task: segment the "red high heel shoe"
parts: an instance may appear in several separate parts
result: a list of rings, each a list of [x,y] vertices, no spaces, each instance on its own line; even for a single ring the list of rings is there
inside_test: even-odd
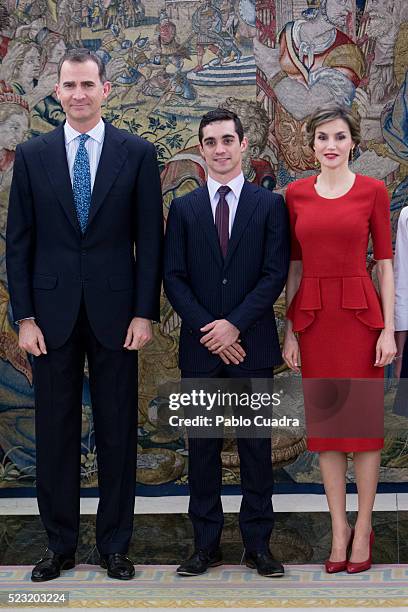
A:
[[[367,560],[362,562],[354,562],[348,561],[346,569],[348,573],[357,573],[371,569],[372,559],[372,548],[375,540],[374,531],[372,530],[370,534],[369,545],[369,556]]]
[[[327,573],[331,574],[343,571],[346,571],[348,563],[347,558],[349,556],[354,536],[354,528],[352,528],[346,551],[346,559],[343,561],[332,561],[328,558],[325,562],[325,569]]]

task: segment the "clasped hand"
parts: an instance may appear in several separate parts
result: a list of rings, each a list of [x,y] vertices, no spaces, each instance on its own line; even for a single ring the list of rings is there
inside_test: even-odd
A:
[[[205,335],[201,338],[200,342],[212,353],[220,356],[223,362],[227,365],[231,363],[236,365],[242,362],[246,355],[244,350],[240,343],[239,336],[239,332],[238,328],[225,319],[215,320],[200,329]]]

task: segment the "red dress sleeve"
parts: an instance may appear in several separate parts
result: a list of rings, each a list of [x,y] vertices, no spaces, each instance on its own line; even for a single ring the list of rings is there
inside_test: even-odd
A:
[[[296,219],[296,215],[294,209],[293,197],[290,185],[287,188],[285,196],[287,208],[288,208],[290,224],[291,242],[291,249],[290,260],[302,260],[302,252],[300,244],[296,236],[295,229]]]
[[[379,182],[377,189],[374,203],[370,219],[370,232],[372,237],[374,256],[375,260],[386,259],[393,259],[390,211],[390,202],[387,190],[383,182]]]

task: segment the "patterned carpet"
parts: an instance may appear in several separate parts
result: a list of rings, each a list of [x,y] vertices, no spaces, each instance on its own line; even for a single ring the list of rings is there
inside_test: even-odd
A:
[[[6,596],[8,592],[69,593],[69,604],[74,607],[146,608],[150,607],[186,608],[223,607],[246,608],[250,607],[269,608],[283,607],[287,608],[302,607],[314,609],[340,607],[376,607],[383,608],[408,606],[408,565],[374,565],[371,571],[352,576],[342,573],[329,577],[320,565],[286,565],[286,574],[284,578],[270,579],[260,577],[255,572],[239,566],[224,566],[210,570],[207,574],[197,578],[181,578],[174,573],[175,566],[136,566],[136,577],[134,581],[122,582],[109,579],[104,571],[95,566],[79,565],[74,570],[66,571],[60,579],[39,585],[30,581],[31,566],[0,566],[0,601],[2,606],[7,607]]]

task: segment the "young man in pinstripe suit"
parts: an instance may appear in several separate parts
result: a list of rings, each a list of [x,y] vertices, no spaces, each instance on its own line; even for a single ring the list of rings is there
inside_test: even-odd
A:
[[[208,178],[205,186],[173,201],[168,218],[165,244],[164,285],[169,300],[182,319],[179,359],[182,378],[228,378],[233,379],[272,378],[274,365],[282,363],[273,307],[285,284],[289,261],[289,231],[285,205],[282,197],[246,181],[242,172],[242,157],[248,145],[239,117],[229,111],[219,109],[208,113],[201,120],[199,131],[200,150],[208,168]],[[221,460],[222,438],[189,437],[189,474],[190,496],[189,514],[194,527],[195,551],[177,570],[180,575],[198,575],[223,562],[219,546],[223,522],[221,499],[222,464]],[[273,478],[271,460],[271,436],[250,438],[237,437],[243,498],[240,513],[240,525],[244,543],[246,564],[265,576],[282,576],[284,571],[281,564],[274,560],[269,550],[269,542],[274,520],[272,502]]]

